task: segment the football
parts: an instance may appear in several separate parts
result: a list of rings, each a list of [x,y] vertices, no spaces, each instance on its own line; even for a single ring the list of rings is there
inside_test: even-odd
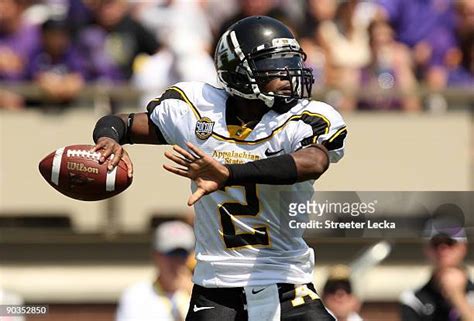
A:
[[[61,193],[74,199],[85,201],[95,201],[109,198],[122,192],[130,186],[133,179],[128,177],[126,164],[122,159],[112,171],[108,171],[106,162],[99,164],[100,152],[89,152],[94,147],[90,145],[71,145],[59,149],[46,156],[39,164],[39,171],[46,181],[54,188]]]

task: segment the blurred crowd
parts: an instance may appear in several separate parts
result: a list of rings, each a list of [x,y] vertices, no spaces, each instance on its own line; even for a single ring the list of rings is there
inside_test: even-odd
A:
[[[473,89],[474,85],[474,1],[470,0],[182,0],[150,0],[144,1],[106,0],[0,0],[0,108],[19,109],[29,106],[57,105],[63,107],[75,101],[87,84],[130,85],[143,93],[141,104],[145,107],[145,101],[156,96],[169,85],[179,81],[199,80],[213,84],[217,82],[212,57],[215,45],[222,32],[234,22],[244,17],[254,15],[267,15],[281,20],[291,27],[307,54],[307,63],[313,70],[316,80],[315,91],[324,93],[323,99],[342,111],[357,110],[399,110],[414,111],[433,108],[433,100],[419,95],[419,88],[425,88],[432,92],[437,92],[449,87]],[[19,93],[15,88],[20,83],[33,83],[42,93],[40,99]],[[437,99],[435,105],[444,104]]]

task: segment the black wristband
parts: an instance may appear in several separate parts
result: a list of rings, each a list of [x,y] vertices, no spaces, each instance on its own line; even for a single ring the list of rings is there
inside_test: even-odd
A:
[[[225,165],[229,171],[229,177],[226,182],[226,186],[234,185],[253,184],[253,183],[275,185],[287,185],[294,184],[297,180],[297,171],[296,164],[293,157],[288,154],[283,155],[255,161],[244,164],[231,164]]]
[[[97,122],[93,132],[93,139],[96,144],[98,139],[102,137],[108,137],[116,141],[121,144],[126,143],[124,140],[126,138],[127,130],[126,124],[124,122],[120,117],[113,115],[107,115],[100,118]]]

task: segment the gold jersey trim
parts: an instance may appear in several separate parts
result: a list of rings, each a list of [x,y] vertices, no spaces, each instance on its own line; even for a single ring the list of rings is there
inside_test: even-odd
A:
[[[210,136],[218,140],[230,142],[238,144],[243,144],[252,145],[261,143],[266,141],[270,139],[275,135],[281,131],[290,121],[297,121],[306,115],[308,116],[317,117],[323,120],[327,125],[325,129],[325,134],[327,134],[329,130],[331,124],[329,120],[324,115],[304,110],[300,114],[294,115],[290,117],[282,124],[273,130],[269,136],[251,141],[247,141],[239,139],[234,138],[226,137],[217,133],[213,131]],[[175,86],[173,86],[168,89],[178,92],[186,103],[191,109],[198,120],[202,118],[198,110],[189,99],[186,95],[183,90]]]

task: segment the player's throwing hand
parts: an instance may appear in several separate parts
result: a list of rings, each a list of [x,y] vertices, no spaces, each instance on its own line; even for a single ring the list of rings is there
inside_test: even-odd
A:
[[[189,142],[185,144],[193,152],[191,153],[177,145],[173,146],[173,149],[176,153],[169,151],[165,151],[165,156],[180,166],[172,166],[164,163],[163,167],[167,170],[178,175],[189,178],[195,182],[197,186],[197,190],[192,194],[188,200],[188,205],[191,206],[195,204],[202,196],[209,194],[223,187],[229,176],[229,170],[223,165]]]
[[[124,161],[127,166],[128,170],[128,176],[131,178],[133,175],[133,165],[128,154],[124,148],[117,142],[110,138],[106,137],[101,137],[97,142],[95,146],[91,150],[91,152],[100,152],[102,155],[99,161],[101,163],[108,162],[108,169],[111,170],[116,166],[117,166],[121,159]],[[111,154],[113,157],[111,158]]]

